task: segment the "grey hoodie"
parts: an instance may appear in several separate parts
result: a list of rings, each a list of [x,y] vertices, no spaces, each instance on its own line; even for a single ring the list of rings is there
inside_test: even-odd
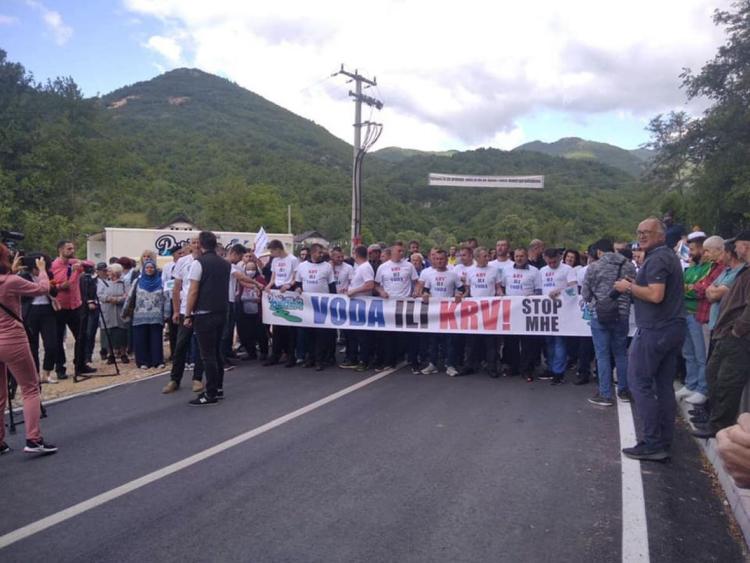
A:
[[[634,278],[636,273],[634,265],[621,254],[612,252],[607,252],[599,260],[588,266],[581,291],[583,299],[589,303],[594,304],[599,300],[606,298],[613,289],[615,281],[627,277]],[[618,300],[620,319],[628,319],[631,300],[631,296],[627,294],[622,294]],[[619,276],[617,270],[622,266]],[[595,316],[595,307],[592,307]]]

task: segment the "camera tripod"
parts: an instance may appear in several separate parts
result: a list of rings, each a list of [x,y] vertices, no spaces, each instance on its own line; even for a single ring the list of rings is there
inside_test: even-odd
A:
[[[77,369],[72,380],[76,383],[96,377],[106,377],[119,376],[120,372],[117,358],[112,354],[114,360],[114,364],[115,373],[100,374],[102,373],[85,374],[79,373]],[[107,339],[108,349],[112,352],[113,348],[109,329],[105,320],[98,295],[98,292],[94,291],[94,299],[98,316]],[[86,315],[81,315],[81,325],[79,329],[79,334],[84,338],[88,316],[88,311]]]
[[[23,419],[17,422],[14,415],[12,401],[15,397],[18,387],[17,382],[11,373],[8,370],[7,375],[7,393],[8,401],[9,423],[9,434],[16,434],[16,427],[24,423]],[[41,402],[41,382],[39,385],[40,392],[40,396],[41,418],[46,418],[47,414],[45,406]]]

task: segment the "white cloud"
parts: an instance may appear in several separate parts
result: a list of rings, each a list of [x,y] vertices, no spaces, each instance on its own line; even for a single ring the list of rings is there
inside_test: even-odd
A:
[[[171,65],[178,66],[181,64],[182,48],[175,38],[159,36],[151,36],[146,43],[147,47],[163,56]]]
[[[17,17],[0,14],[0,26],[8,26],[17,24],[19,21]]]
[[[223,0],[125,0],[125,7],[139,17],[154,17],[164,28],[145,45],[162,56],[169,66],[188,65],[223,75],[281,105],[316,121],[347,141],[351,139],[352,113],[343,76],[321,81],[343,62],[357,67],[367,76],[377,75],[379,87],[367,92],[384,100],[386,108],[372,117],[386,125],[378,146],[397,145],[426,149],[439,149],[488,145],[505,146],[525,140],[517,121],[545,110],[575,114],[620,113],[640,120],[685,103],[678,76],[684,66],[699,68],[725,39],[710,19],[714,8],[728,8],[730,0],[638,0],[617,4],[592,0],[511,3],[468,0],[462,2],[386,0],[363,9],[360,2],[289,0],[281,8],[278,3]]]
[[[73,28],[65,23],[60,13],[54,10],[49,9],[42,3],[35,0],[27,0],[26,4],[40,13],[47,29],[51,32],[53,38],[56,43],[61,46],[69,41],[73,34]]]

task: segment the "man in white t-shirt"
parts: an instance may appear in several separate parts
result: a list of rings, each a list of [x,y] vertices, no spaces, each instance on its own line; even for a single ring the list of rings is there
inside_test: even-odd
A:
[[[390,259],[380,265],[375,276],[376,292],[383,299],[408,299],[413,295],[414,285],[418,278],[417,272],[411,263],[404,259],[404,248],[402,242],[398,241],[391,246]],[[386,368],[395,367],[403,356],[404,350],[408,351],[408,360],[411,365],[413,373],[419,373],[418,354],[418,340],[412,332],[390,332],[383,335],[384,347],[384,363]]]
[[[543,252],[544,259],[547,265],[540,270],[540,275],[542,279],[542,294],[547,296],[551,299],[559,299],[562,292],[572,288],[575,295],[577,292],[577,280],[575,270],[561,261],[561,255],[559,249],[549,248]],[[563,384],[567,362],[566,342],[564,336],[545,336],[547,368],[549,373],[540,378],[552,378],[552,385]]]
[[[539,357],[541,342],[539,336],[527,335],[506,335],[504,339],[503,352],[503,361],[509,366],[506,375],[517,376],[522,374],[528,382],[532,382],[536,363]],[[506,273],[502,283],[505,295],[512,296],[524,296],[541,295],[542,285],[539,270],[528,262],[528,254],[526,248],[520,247],[514,250],[514,267]]]
[[[178,390],[183,376],[189,351],[190,351],[193,334],[193,327],[184,325],[187,300],[190,286],[189,274],[191,265],[201,254],[198,237],[190,238],[186,254],[175,263],[172,273],[174,284],[172,291],[172,321],[178,328],[173,361],[170,372],[170,380],[162,390],[165,394],[174,392]],[[203,366],[200,355],[196,353],[196,359],[193,371],[192,390],[198,394],[205,389],[202,382]]]
[[[489,251],[483,247],[478,247],[474,253],[476,265],[467,272],[466,285],[469,297],[477,298],[486,297],[494,297],[503,294],[498,269],[489,265]],[[490,377],[498,377],[497,361],[498,337],[490,334],[477,334],[467,337],[467,360],[466,365],[462,371],[462,375],[466,375],[476,373],[484,359]]]
[[[230,247],[226,258],[230,264],[230,272],[228,292],[228,300],[229,304],[227,317],[222,338],[221,350],[223,358],[225,364],[232,365],[232,359],[237,357],[233,349],[235,327],[236,325],[236,310],[235,303],[238,292],[238,280],[243,279],[248,282],[249,278],[245,274],[242,259],[247,250],[242,244],[238,243]]]
[[[299,262],[294,255],[287,253],[281,241],[277,239],[273,239],[268,243],[267,248],[272,257],[271,268],[271,277],[265,289],[267,291],[274,289],[285,291],[289,290],[294,284],[296,267],[297,269]],[[285,367],[290,368],[296,366],[295,351],[296,329],[290,326],[273,325],[272,351],[270,357],[261,365],[271,366],[279,363],[282,354],[286,355]]]
[[[345,360],[338,367],[353,369],[359,372],[366,372],[370,367],[372,345],[375,335],[375,331],[359,330],[347,330],[345,333],[347,342]],[[355,262],[351,279],[346,293],[349,298],[364,298],[371,297],[375,286],[375,277],[373,268],[368,259],[368,248],[362,245],[355,247],[353,254]]]
[[[310,246],[309,256],[310,260],[299,264],[295,272],[295,280],[294,289],[299,293],[325,294],[336,293],[336,284],[333,267],[330,262],[323,261],[324,250],[322,245],[315,243]],[[305,353],[305,360],[303,367],[310,368],[315,367],[316,371],[322,371],[332,339],[336,333],[331,329],[307,327],[304,329]]]
[[[510,246],[508,240],[504,239],[501,239],[497,241],[495,249],[497,258],[489,262],[490,266],[500,270],[500,279],[503,280],[506,273],[514,268],[514,263],[510,256]]]
[[[476,264],[474,258],[474,251],[469,245],[463,245],[458,249],[457,262],[451,269],[457,274],[459,281],[459,285],[466,288],[467,275],[470,270]],[[450,371],[452,376],[459,375],[464,362],[467,335],[463,334],[454,334],[452,341],[454,355],[457,365],[453,368],[458,368],[459,374],[454,374],[455,369]]]
[[[448,256],[446,250],[438,249],[432,253],[433,266],[422,271],[414,294],[426,301],[431,299],[446,300],[459,299],[464,289],[456,272],[447,269],[447,262]],[[447,373],[452,376],[458,375],[457,364],[453,347],[454,335],[442,333],[431,333],[428,335],[429,365],[423,369],[421,373],[426,375],[437,373],[440,354],[442,349]]]
[[[187,246],[178,245],[172,249],[172,256],[173,260],[165,265],[162,271],[162,283],[165,299],[164,312],[168,329],[168,334],[170,346],[170,352],[169,361],[173,360],[176,348],[177,335],[179,330],[179,325],[173,322],[172,298],[175,281],[173,275],[174,269],[178,260],[184,256],[187,251]]]

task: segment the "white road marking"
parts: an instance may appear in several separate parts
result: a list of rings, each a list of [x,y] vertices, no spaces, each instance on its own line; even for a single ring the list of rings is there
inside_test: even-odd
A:
[[[341,398],[373,383],[395,372],[405,364],[380,372],[358,383],[352,385],[292,412],[275,419],[263,425],[234,437],[179,461],[169,465],[77,504],[10,532],[0,537],[0,549],[38,533],[115,499],[223,452]]]
[[[628,458],[621,452],[622,494],[622,559],[623,563],[638,562],[650,562],[649,552],[648,533],[641,468],[641,462]],[[634,446],[637,441],[631,404],[617,400],[621,448]]]

